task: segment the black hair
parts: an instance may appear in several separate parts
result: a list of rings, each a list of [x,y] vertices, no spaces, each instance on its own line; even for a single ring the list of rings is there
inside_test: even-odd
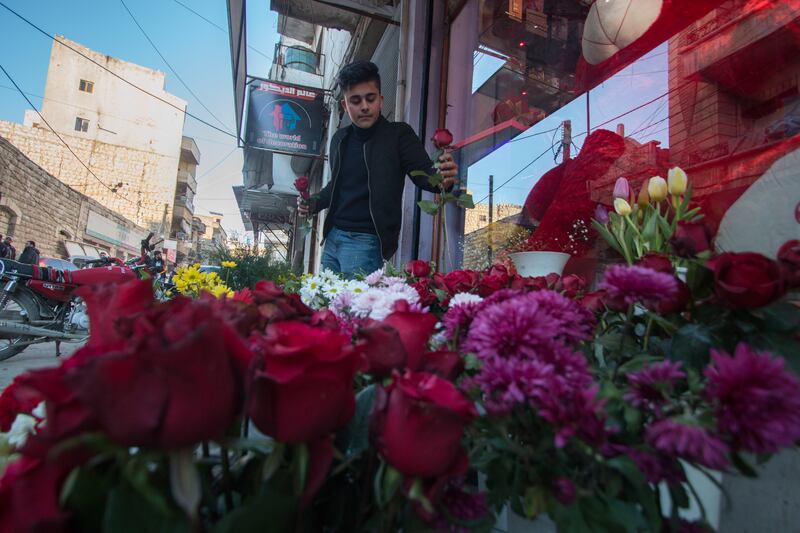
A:
[[[340,70],[337,79],[338,84],[342,91],[346,91],[355,85],[366,82],[375,81],[380,93],[381,87],[381,81],[378,66],[369,61],[362,60],[358,60],[347,65]]]

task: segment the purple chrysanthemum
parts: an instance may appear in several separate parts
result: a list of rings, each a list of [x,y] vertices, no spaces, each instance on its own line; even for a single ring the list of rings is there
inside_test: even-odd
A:
[[[447,339],[452,340],[463,337],[467,332],[474,317],[477,308],[479,304],[474,302],[467,302],[451,306],[442,318],[442,322],[444,326],[444,331]]]
[[[670,484],[680,483],[686,480],[686,476],[680,465],[679,461],[674,457],[670,457],[661,452],[657,451],[653,453],[632,448],[627,448],[624,454],[631,458],[644,475],[648,482],[656,484],[665,481]]]
[[[679,287],[678,280],[670,274],[659,272],[649,268],[633,265],[616,265],[606,269],[603,279],[598,287],[606,291],[609,303],[626,306],[635,303],[641,303],[649,308],[654,309],[660,301],[673,298],[678,293]]]
[[[718,470],[725,468],[728,464],[727,454],[729,449],[726,444],[703,427],[681,423],[671,419],[665,419],[657,422],[646,429],[646,438],[649,444],[661,452]]]
[[[686,374],[682,371],[680,362],[663,361],[648,366],[638,371],[627,374],[627,378],[631,388],[623,397],[637,407],[648,407],[658,409],[659,404],[663,402],[672,391],[676,382],[686,377]]]
[[[757,352],[745,344],[738,344],[733,356],[721,351],[712,350],[713,365],[706,368],[705,374],[708,379],[706,395],[715,406],[715,412],[719,432],[730,436],[735,447],[754,453],[774,453],[800,439],[800,383],[784,366],[784,361],[769,354]]]
[[[538,291],[503,300],[498,303],[490,304],[491,298],[480,303],[473,320],[465,344],[466,349],[485,359],[496,356],[505,357],[519,356],[525,358],[534,357],[538,351],[555,344],[570,345],[589,338],[592,330],[593,318],[591,314],[574,302],[552,291]]]

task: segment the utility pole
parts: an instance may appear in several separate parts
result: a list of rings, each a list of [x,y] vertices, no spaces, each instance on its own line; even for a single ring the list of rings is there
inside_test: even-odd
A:
[[[571,125],[571,121],[566,119],[563,123],[562,145],[563,159],[564,163],[565,162],[571,159],[570,149],[572,144]]]
[[[488,208],[488,224],[487,228],[488,256],[489,263],[491,264],[493,257],[493,241],[492,234],[493,230],[492,226],[493,222],[493,208],[494,204],[493,199],[493,175],[489,175],[489,192],[488,197],[489,201]]]

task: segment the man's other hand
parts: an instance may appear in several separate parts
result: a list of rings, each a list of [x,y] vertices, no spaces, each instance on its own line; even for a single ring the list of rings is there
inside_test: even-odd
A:
[[[313,199],[304,200],[298,195],[297,200],[298,215],[304,218],[308,217],[313,206]]]
[[[458,172],[458,167],[449,151],[445,151],[439,158],[439,172],[443,178],[441,186],[443,190],[447,191],[453,187],[457,180]]]

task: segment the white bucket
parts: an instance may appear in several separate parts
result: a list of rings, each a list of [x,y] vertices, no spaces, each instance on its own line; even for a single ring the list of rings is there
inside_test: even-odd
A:
[[[545,276],[549,274],[554,273],[561,275],[570,255],[562,252],[542,251],[529,251],[527,252],[518,252],[509,254],[519,274],[525,277],[532,277]]]

